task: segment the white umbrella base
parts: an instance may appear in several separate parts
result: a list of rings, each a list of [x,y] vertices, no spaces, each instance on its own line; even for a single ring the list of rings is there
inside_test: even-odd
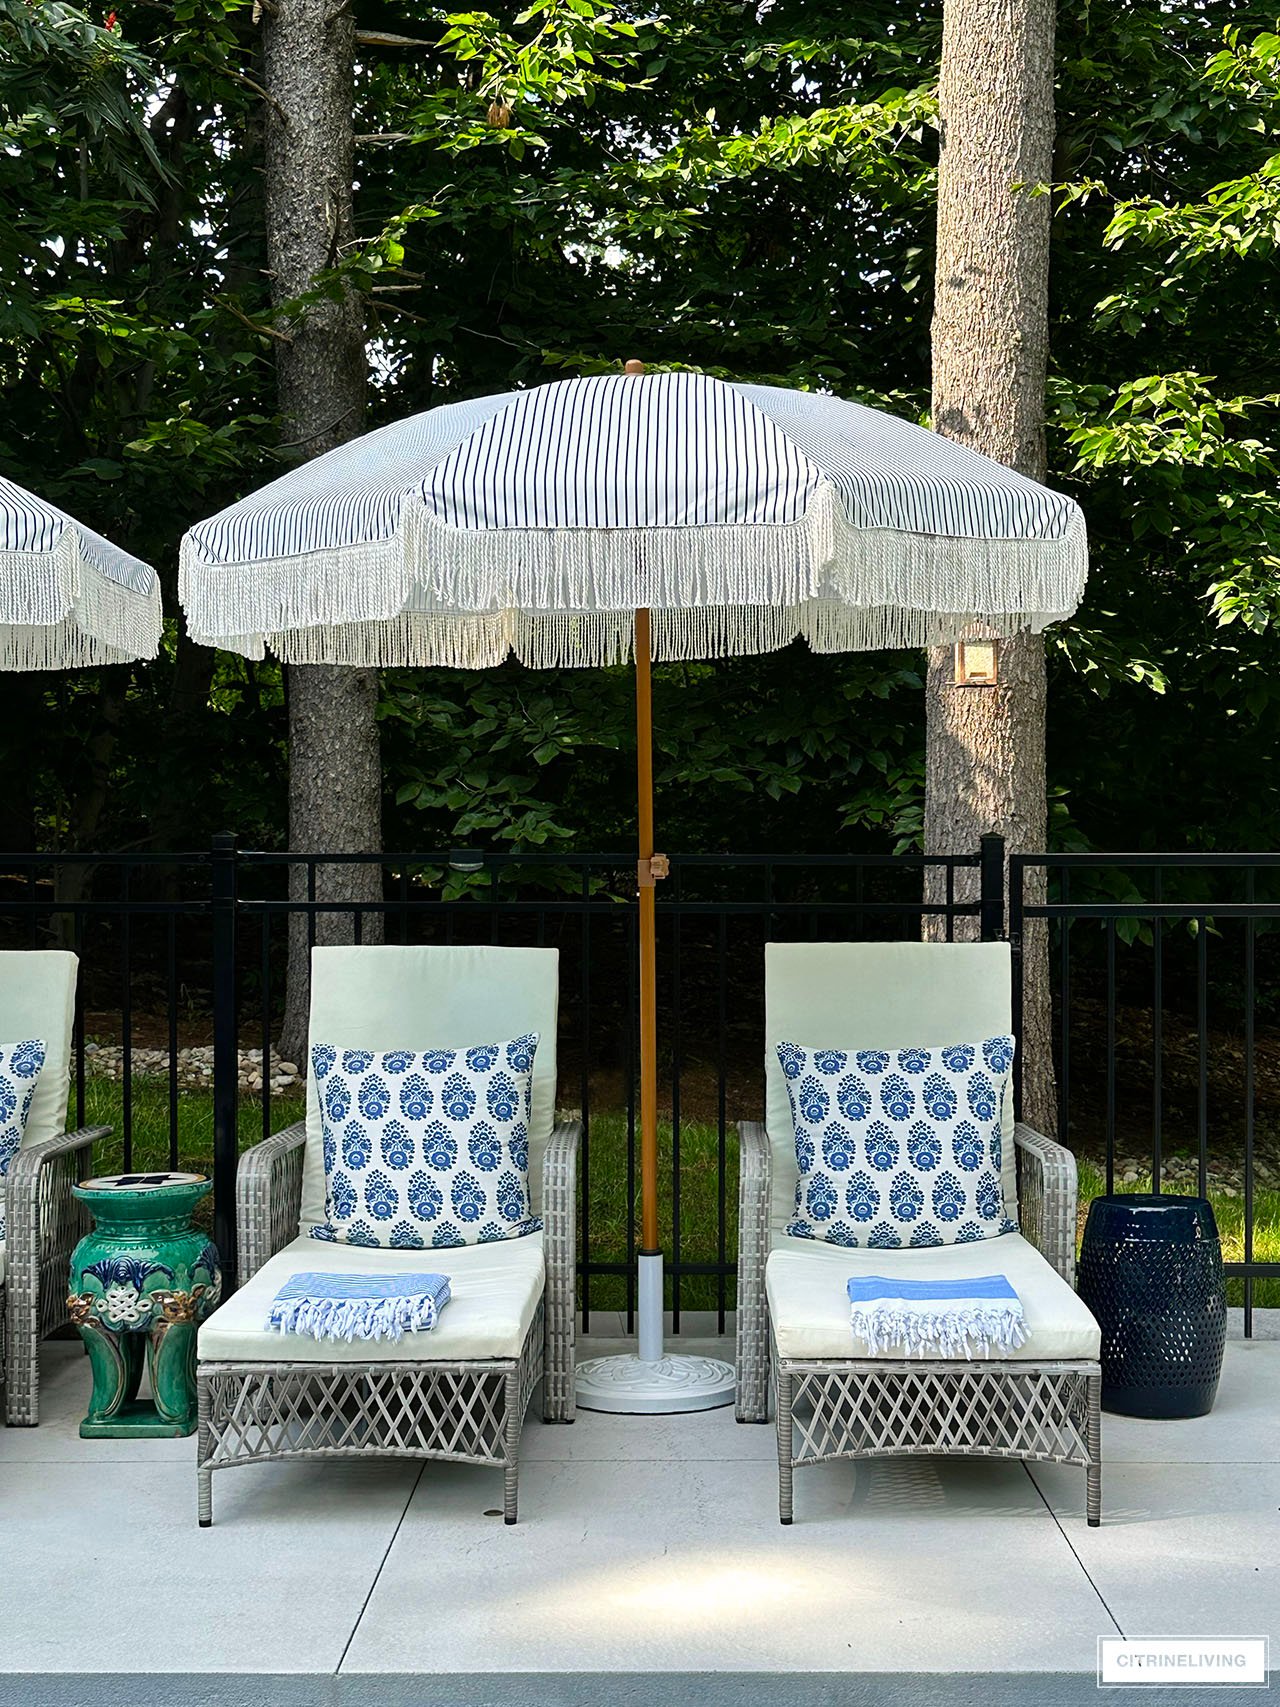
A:
[[[735,1372],[732,1365],[718,1359],[692,1355],[670,1355],[648,1361],[630,1353],[590,1359],[578,1365],[576,1383],[576,1405],[587,1410],[628,1414],[671,1414],[714,1409],[733,1403],[735,1395]]]
[[[638,1353],[613,1355],[586,1360],[577,1366],[576,1401],[583,1409],[626,1414],[672,1414],[717,1408],[735,1401],[735,1370],[724,1361],[699,1355],[663,1355],[663,1255],[659,1252],[639,1252],[637,1265]]]

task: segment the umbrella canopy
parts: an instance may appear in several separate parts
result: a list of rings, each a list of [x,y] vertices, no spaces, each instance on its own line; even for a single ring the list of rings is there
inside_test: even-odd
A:
[[[1038,629],[1076,609],[1088,566],[1083,516],[1071,500],[929,431],[875,410],[828,396],[678,374],[584,378],[438,408],[370,434],[300,467],[188,532],[182,546],[181,594],[193,638],[256,657],[269,648],[286,661],[483,667],[514,653],[533,667],[615,664],[632,653],[635,610],[649,608],[654,659],[699,658],[773,650],[802,635],[821,652],[944,643],[968,633]]]
[[[151,658],[157,653],[161,628],[160,584],[152,569],[45,501],[0,476],[0,669],[28,671],[97,665]]]

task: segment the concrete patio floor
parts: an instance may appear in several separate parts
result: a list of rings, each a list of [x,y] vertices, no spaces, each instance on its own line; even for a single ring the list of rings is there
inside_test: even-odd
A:
[[[1231,1340],[1215,1413],[1202,1420],[1157,1424],[1104,1416],[1104,1526],[1085,1527],[1082,1471],[947,1459],[827,1465],[796,1473],[796,1524],[778,1525],[773,1428],[735,1425],[730,1410],[665,1420],[581,1414],[573,1428],[527,1424],[518,1526],[502,1525],[500,1472],[432,1463],[357,1462],[249,1467],[214,1476],[214,1527],[196,1528],[194,1442],[79,1441],[88,1367],[74,1342],[44,1347],[41,1427],[0,1433],[0,1707],[399,1707],[666,1707],[673,1704],[844,1707],[854,1703],[1073,1703],[1093,1700],[1097,1636],[1280,1634],[1280,1313],[1270,1312],[1254,1341]],[[594,1335],[582,1353],[609,1348]]]

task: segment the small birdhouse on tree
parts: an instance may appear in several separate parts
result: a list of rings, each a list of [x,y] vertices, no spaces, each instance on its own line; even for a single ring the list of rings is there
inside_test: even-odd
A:
[[[962,640],[955,645],[955,682],[957,686],[974,687],[994,687],[998,678],[998,643],[995,639]]]

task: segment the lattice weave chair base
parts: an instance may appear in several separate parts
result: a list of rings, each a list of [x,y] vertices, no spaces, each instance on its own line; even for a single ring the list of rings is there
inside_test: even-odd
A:
[[[517,1520],[520,1433],[530,1398],[544,1371],[544,1322],[541,1302],[517,1360],[462,1362],[235,1363],[201,1362],[198,1373],[198,1508],[201,1527],[212,1523],[212,1471],[230,1466],[292,1458],[323,1458],[346,1455],[410,1456],[503,1467],[504,1473],[504,1518],[509,1525]]]
[[[779,1515],[785,1525],[793,1519],[793,1470],[833,1459],[914,1455],[981,1456],[1079,1465],[1087,1471],[1087,1520],[1092,1527],[1101,1522],[1100,1365],[1091,1362],[951,1361],[940,1363],[886,1359],[783,1361],[773,1352],[779,1468]]]

